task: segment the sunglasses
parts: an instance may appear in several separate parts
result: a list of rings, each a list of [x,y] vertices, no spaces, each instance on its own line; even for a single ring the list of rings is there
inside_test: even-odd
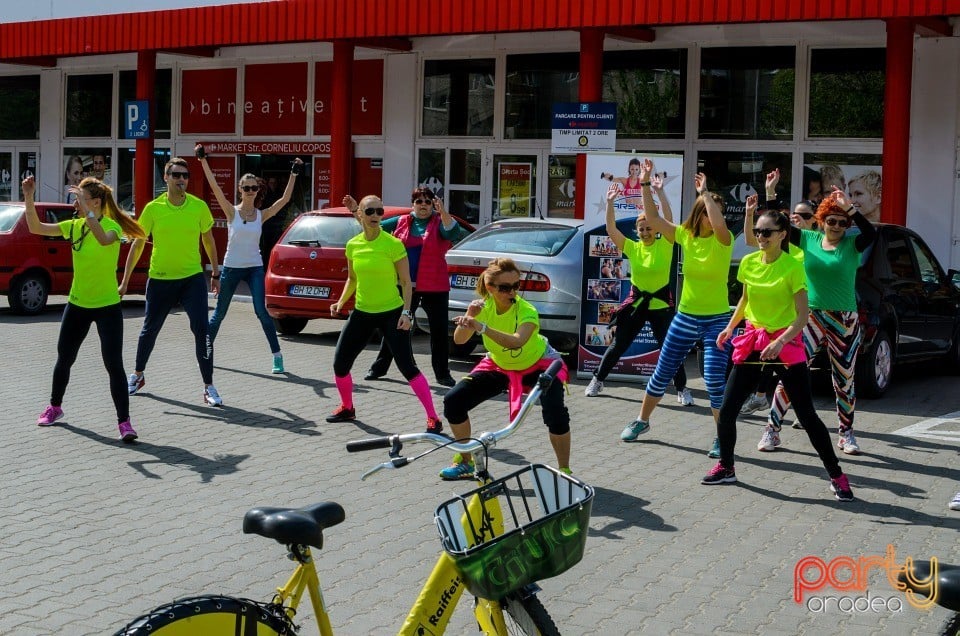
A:
[[[383,216],[384,214],[384,208],[380,207],[372,207],[366,208],[363,211],[366,216],[374,216],[372,215]]]
[[[782,231],[782,230],[766,228],[753,228],[753,232],[756,237],[761,237],[768,238],[772,236],[776,232]]]
[[[431,204],[433,203],[433,199],[428,199],[418,198],[413,201],[414,204]]]
[[[825,224],[832,227],[834,226],[838,226],[841,228],[846,228],[850,226],[850,221],[846,219],[830,218],[825,219]]]
[[[241,190],[246,193],[253,192],[258,192],[259,190],[259,186],[257,185],[243,185],[245,186],[241,186]]]
[[[520,286],[520,281],[512,284],[490,284],[489,286],[496,288],[499,292],[504,293],[515,292],[519,290]]]
[[[174,179],[190,179],[190,172],[169,172],[169,176]]]
[[[805,220],[810,220],[815,215],[812,213],[795,213],[799,216]]]

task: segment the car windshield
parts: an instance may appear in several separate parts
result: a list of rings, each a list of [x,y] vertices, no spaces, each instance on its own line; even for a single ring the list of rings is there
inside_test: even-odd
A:
[[[298,218],[290,228],[284,237],[282,243],[289,245],[328,247],[344,247],[347,241],[361,232],[360,224],[352,217],[344,216],[303,215]]]
[[[10,231],[13,227],[21,214],[24,210],[24,206],[14,205],[0,205],[0,232]]]
[[[465,239],[457,245],[457,249],[488,252],[531,255],[556,256],[577,232],[575,227],[545,223],[529,224],[513,224],[507,225],[494,223],[479,230]]]

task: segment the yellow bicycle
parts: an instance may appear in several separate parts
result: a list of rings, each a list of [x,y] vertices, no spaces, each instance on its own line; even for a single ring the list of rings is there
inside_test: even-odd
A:
[[[537,597],[537,582],[568,570],[582,558],[594,492],[588,484],[547,466],[534,463],[497,480],[487,470],[486,451],[500,440],[514,433],[539,395],[549,387],[560,366],[557,362],[542,374],[514,419],[505,428],[460,442],[432,433],[403,434],[349,442],[346,449],[351,452],[387,448],[391,459],[367,471],[361,479],[385,469],[398,469],[441,448],[470,453],[482,450],[485,457],[477,473],[478,488],[439,505],[434,516],[444,549],[398,633],[411,636],[443,634],[453,611],[466,589],[474,596],[474,612],[479,631],[490,636],[516,634],[555,636],[560,632]],[[298,563],[293,574],[268,603],[216,594],[181,599],[159,607],[128,623],[116,636],[244,635],[257,636],[298,633],[294,620],[304,592],[308,593],[321,636],[333,634],[311,549],[323,549],[323,531],[345,520],[343,507],[330,501],[299,508],[252,508],[244,517],[243,532],[273,539],[288,549],[288,558]],[[436,447],[410,458],[400,455],[404,443],[429,443]]]

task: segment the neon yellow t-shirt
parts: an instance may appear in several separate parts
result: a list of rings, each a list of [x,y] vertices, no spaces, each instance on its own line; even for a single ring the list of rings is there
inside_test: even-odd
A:
[[[673,243],[662,237],[656,239],[652,245],[648,247],[641,241],[626,239],[622,251],[629,261],[631,270],[630,275],[631,283],[641,291],[650,292],[655,292],[668,284],[673,253]],[[651,310],[667,308],[669,304],[659,299],[653,298],[648,306]]]
[[[368,313],[380,313],[392,310],[403,305],[403,300],[398,289],[398,279],[395,263],[407,257],[406,249],[400,240],[382,230],[373,241],[368,241],[362,232],[349,240],[345,247],[346,257],[351,263],[357,279],[355,308]]]
[[[475,319],[498,331],[510,334],[516,333],[520,324],[533,323],[536,328],[527,343],[518,350],[504,350],[504,347],[496,343],[485,334],[482,335],[483,342],[491,359],[503,369],[513,371],[525,370],[536,364],[544,355],[547,349],[547,339],[539,333],[539,316],[534,306],[522,298],[516,297],[517,302],[502,314],[498,314],[495,301],[492,297],[487,297],[483,308]]]
[[[762,262],[763,252],[758,250],[743,258],[738,269],[737,279],[744,285],[747,293],[746,317],[750,322],[771,332],[787,327],[797,318],[794,297],[798,291],[806,289],[806,278],[802,264],[796,259],[782,253],[778,259],[769,265]]]
[[[733,240],[727,247],[720,243],[715,234],[705,237],[696,237],[683,226],[677,226],[675,237],[676,242],[683,249],[683,284],[678,310],[683,313],[696,316],[711,316],[729,312],[727,281],[733,249]]]
[[[206,203],[193,195],[187,194],[185,202],[180,206],[171,205],[167,199],[167,193],[164,193],[146,205],[138,221],[147,235],[152,235],[153,244],[148,277],[163,280],[179,280],[202,272],[199,244],[200,235],[211,229],[214,223],[212,215]]]
[[[117,240],[106,246],[100,244],[87,226],[85,219],[73,219],[58,223],[62,236],[73,242],[72,260],[74,273],[69,295],[69,302],[79,307],[92,309],[118,304],[120,300],[117,272],[121,241]],[[122,229],[116,221],[104,216],[100,221],[105,233],[115,232],[118,238],[122,235]]]

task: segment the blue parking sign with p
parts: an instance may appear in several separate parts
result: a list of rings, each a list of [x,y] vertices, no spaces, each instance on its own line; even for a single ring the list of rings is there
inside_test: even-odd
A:
[[[149,100],[124,101],[124,114],[123,119],[126,139],[144,139],[149,138]]]

